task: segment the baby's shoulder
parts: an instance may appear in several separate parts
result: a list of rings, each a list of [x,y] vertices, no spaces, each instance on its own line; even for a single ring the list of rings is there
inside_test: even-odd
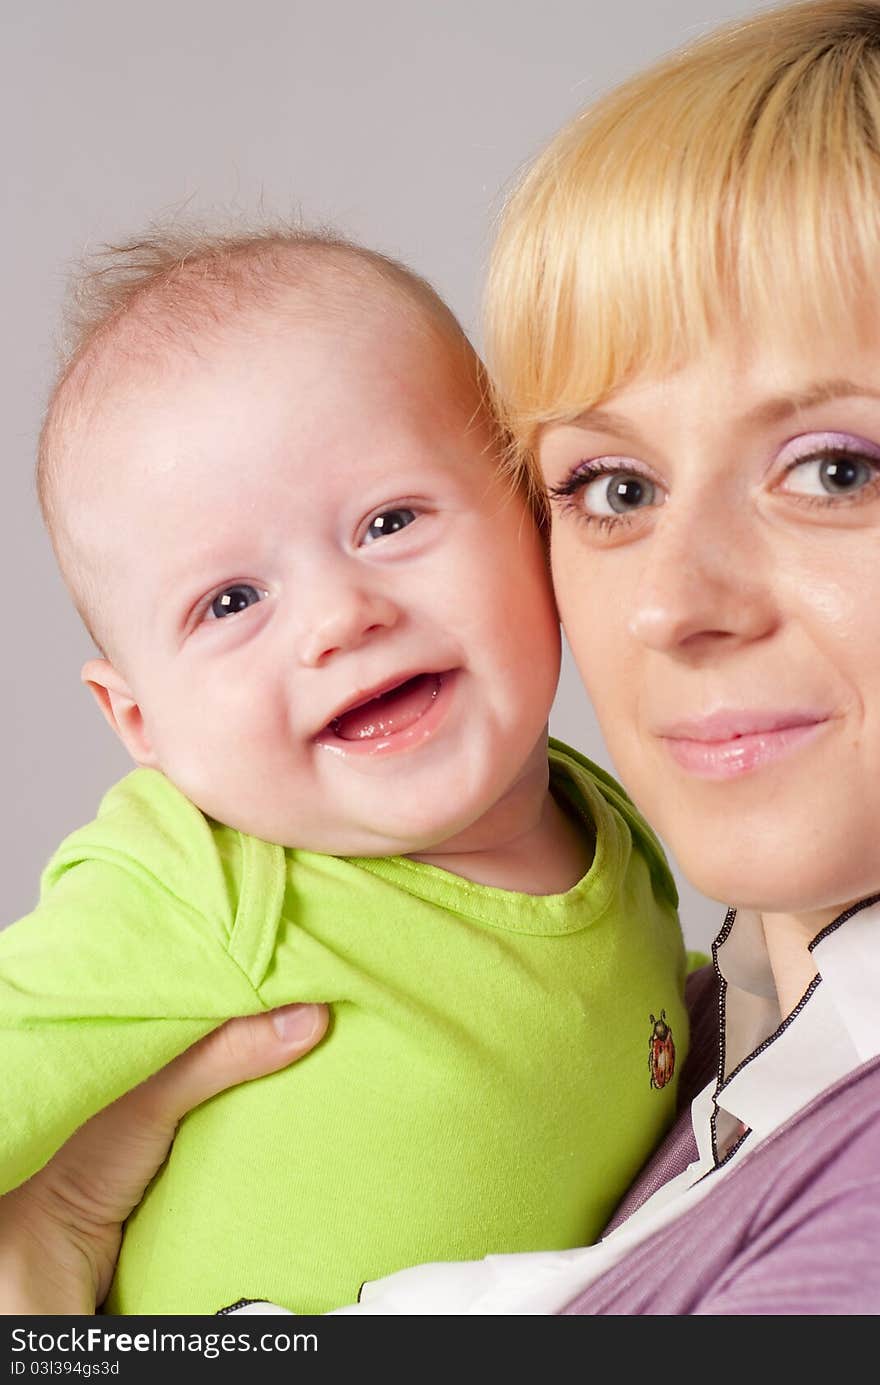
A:
[[[256,881],[266,874],[273,876],[283,869],[283,849],[248,837],[208,817],[160,771],[139,767],[111,787],[102,799],[94,819],[70,834],[57,849],[41,877],[41,897],[45,898],[70,871],[85,864],[128,879],[133,889],[149,886],[201,910],[224,916],[236,911],[242,896],[253,892]]]
[[[100,859],[141,861],[146,865],[160,862],[171,869],[179,861],[193,862],[212,841],[214,835],[210,822],[198,808],[159,771],[138,767],[104,793],[94,819],[71,832],[60,845],[50,863],[49,870],[89,857]]]
[[[580,752],[551,737],[549,745],[551,780],[563,776],[568,782],[568,793],[573,788],[587,810],[592,813],[597,834],[603,824],[594,820],[598,817],[608,818],[624,835],[632,852],[646,859],[652,878],[654,890],[662,896],[677,910],[679,900],[677,887],[660,841],[620,784],[607,770],[593,762]]]

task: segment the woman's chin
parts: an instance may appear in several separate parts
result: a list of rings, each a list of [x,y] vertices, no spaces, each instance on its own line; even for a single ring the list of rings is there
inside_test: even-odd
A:
[[[880,893],[880,881],[860,888],[851,882],[849,887],[833,879],[805,878],[795,872],[782,872],[770,861],[764,870],[756,863],[750,863],[749,869],[735,876],[728,871],[712,873],[696,868],[682,867],[689,880],[702,894],[724,906],[755,911],[764,916],[773,915],[796,916],[802,919],[815,919],[817,932],[860,901]]]
[[[719,822],[717,832],[659,832],[681,871],[699,892],[723,905],[753,909],[763,913],[808,915],[828,912],[833,919],[853,903],[880,892],[880,855],[863,843],[851,840],[836,842],[833,828],[818,842],[814,833],[790,831],[787,841],[783,823],[757,836],[737,833],[735,825]]]

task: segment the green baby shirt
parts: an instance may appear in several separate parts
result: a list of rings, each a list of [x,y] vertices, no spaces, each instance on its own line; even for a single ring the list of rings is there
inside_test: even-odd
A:
[[[296,1001],[324,1000],[333,1007],[330,1034],[312,1054],[289,1069],[218,1095],[184,1120],[168,1161],[128,1224],[107,1312],[211,1314],[241,1298],[266,1298],[302,1313],[319,1313],[356,1299],[360,1285],[415,1262],[582,1244],[596,1238],[619,1198],[673,1118],[677,1077],[688,1045],[683,990],[685,959],[673,884],[658,844],[614,781],[579,755],[551,742],[552,785],[596,833],[595,861],[580,883],[563,895],[533,896],[485,887],[406,858],[346,859],[276,847],[209,821],[157,771],[136,770],[108,793],[94,822],[67,838],[46,870],[35,912],[0,935],[0,1068],[3,1078],[0,1192],[38,1169],[79,1124],[228,1017]]]

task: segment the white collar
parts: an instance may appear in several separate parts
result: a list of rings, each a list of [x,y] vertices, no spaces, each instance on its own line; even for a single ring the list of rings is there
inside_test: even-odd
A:
[[[781,1020],[760,915],[749,910],[731,911],[712,952],[723,980],[724,1078],[715,1093],[717,1109],[742,1122],[761,1139],[835,1082],[880,1051],[880,899],[873,897],[850,908],[819,933],[810,946],[818,974],[792,1013]]]

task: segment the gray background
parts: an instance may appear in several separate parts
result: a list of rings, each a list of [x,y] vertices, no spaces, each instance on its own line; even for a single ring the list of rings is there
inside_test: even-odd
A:
[[[6,574],[0,705],[5,777],[0,804],[3,877],[2,924],[29,910],[35,899],[39,872],[60,837],[92,815],[102,791],[130,765],[78,681],[79,666],[92,651],[57,577],[33,498],[32,471],[36,434],[54,363],[54,345],[67,265],[87,248],[140,230],[152,218],[185,206],[193,213],[298,214],[323,222],[410,263],[432,281],[479,343],[478,299],[493,225],[506,185],[563,121],[600,91],[643,63],[721,21],[759,8],[736,0],[627,0],[611,5],[593,0],[378,0],[320,5],[300,0],[77,0],[34,0],[0,19],[0,117],[5,135],[4,330],[2,375],[3,487],[0,534]],[[550,723],[553,731],[604,764],[611,764],[569,659]],[[706,946],[720,924],[721,910],[682,883],[685,934],[691,946]]]

